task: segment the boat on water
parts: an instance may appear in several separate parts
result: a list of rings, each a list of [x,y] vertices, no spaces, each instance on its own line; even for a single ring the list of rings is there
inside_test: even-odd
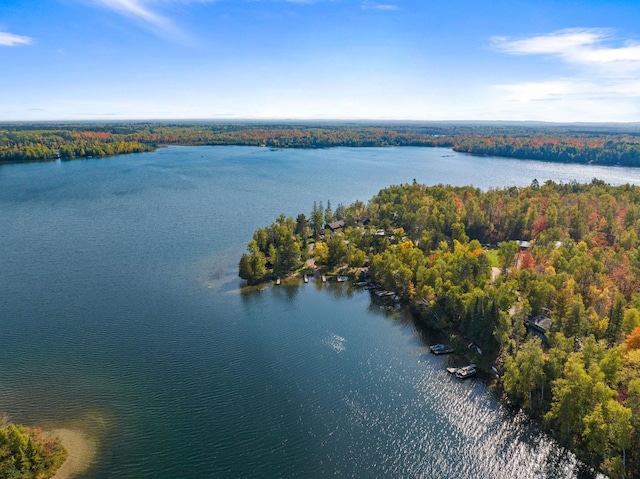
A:
[[[323,274],[321,278],[323,283],[325,283],[327,280],[326,276],[324,275]]]
[[[458,374],[462,374],[463,378],[469,377],[476,374],[476,364],[470,364],[463,367],[450,367],[446,368],[446,371],[459,377]]]
[[[434,354],[438,355],[449,354],[454,352],[454,349],[444,344],[440,343],[439,344],[431,345],[430,347],[430,351]]]
[[[446,345],[442,344],[438,344],[431,347],[432,354],[433,353],[437,355],[441,355],[450,354],[454,352],[454,349]]]
[[[474,364],[471,364],[471,365],[461,368],[458,369],[455,374],[457,378],[462,379],[466,379],[475,375],[477,371]]]
[[[277,278],[276,279],[275,284],[278,285],[282,284],[281,283],[281,279],[279,277]]]
[[[308,281],[308,277],[305,273],[305,275],[303,275],[303,279],[304,283],[308,283],[309,279]]]

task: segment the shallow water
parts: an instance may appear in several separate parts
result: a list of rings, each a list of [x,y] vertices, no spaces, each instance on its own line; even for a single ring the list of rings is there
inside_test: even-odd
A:
[[[314,201],[348,204],[358,198],[365,201],[385,186],[405,182],[471,184],[484,188],[530,184],[532,180],[589,181],[595,176],[613,184],[640,183],[639,170],[555,164],[469,156],[442,149],[415,148],[294,150],[236,147],[170,147],[151,153],[96,160],[1,166],[0,181],[0,406],[15,422],[82,429],[99,441],[98,460],[84,477],[189,478],[218,477],[426,477],[493,478],[590,477],[573,457],[523,419],[504,410],[480,381],[456,382],[443,370],[447,359],[427,355],[426,340],[402,312],[384,312],[366,292],[319,282],[241,293],[236,275],[237,262],[254,229],[269,223],[280,214],[309,213]]]

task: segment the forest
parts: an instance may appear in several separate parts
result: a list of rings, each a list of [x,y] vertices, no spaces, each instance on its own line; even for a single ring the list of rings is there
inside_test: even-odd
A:
[[[508,403],[523,410],[586,463],[614,478],[640,478],[640,188],[628,185],[614,187],[596,179],[588,184],[533,181],[530,186],[483,190],[472,187],[426,186],[415,183],[384,188],[366,204],[314,206],[308,219],[301,213],[296,219],[281,216],[270,226],[257,229],[239,263],[239,275],[250,284],[301,271],[310,256],[318,267],[367,272],[369,280],[399,295],[420,322],[461,337],[482,349],[479,364],[484,366],[486,379],[493,377],[492,366],[498,373],[498,388]],[[549,322],[545,329],[533,327],[543,317]],[[338,220],[343,222],[336,229],[324,227]]]
[[[278,148],[381,147],[394,146],[446,147],[456,151],[486,156],[501,156],[522,159],[610,165],[640,166],[640,128],[636,125],[565,125],[466,123],[341,123],[304,124],[300,123],[193,123],[138,122],[134,123],[92,124],[0,124],[0,162],[46,161],[101,157],[150,151],[164,145],[236,145]]]
[[[61,444],[59,440],[46,436],[40,429],[27,427],[11,423],[5,418],[0,419],[0,479],[47,479],[54,476],[57,470],[67,458],[68,452]]]

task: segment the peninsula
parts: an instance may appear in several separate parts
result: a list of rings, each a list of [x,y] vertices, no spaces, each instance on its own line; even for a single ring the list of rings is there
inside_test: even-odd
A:
[[[302,213],[296,219],[280,216],[270,226],[256,230],[239,264],[239,275],[251,284],[304,271],[310,256],[316,265],[344,271],[367,271],[367,281],[395,294],[413,311],[415,318],[434,328],[449,331],[476,345],[474,363],[484,367],[485,375],[497,373],[500,390],[585,462],[613,477],[640,478],[640,237],[640,187],[628,185],[613,187],[595,179],[588,184],[533,181],[529,187],[512,187],[485,191],[472,187],[426,186],[415,183],[384,188],[366,204],[360,202],[335,208],[315,205],[308,220]]]

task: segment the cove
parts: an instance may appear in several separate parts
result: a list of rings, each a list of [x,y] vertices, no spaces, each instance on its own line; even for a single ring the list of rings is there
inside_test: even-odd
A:
[[[480,381],[456,382],[444,370],[446,359],[425,355],[429,340],[402,311],[385,312],[366,293],[341,285],[310,284],[242,293],[236,265],[252,232],[280,214],[309,213],[314,201],[342,203],[368,199],[385,186],[404,182],[470,184],[483,188],[530,184],[532,180],[589,181],[596,176],[611,184],[640,183],[638,170],[472,157],[443,149],[411,148],[288,150],[242,147],[173,147],[147,153],[96,160],[1,166],[0,171],[0,323],[0,408],[16,422],[81,430],[98,441],[97,458],[84,477],[346,477],[459,477],[466,478],[593,477],[571,455],[519,416],[506,411]]]

